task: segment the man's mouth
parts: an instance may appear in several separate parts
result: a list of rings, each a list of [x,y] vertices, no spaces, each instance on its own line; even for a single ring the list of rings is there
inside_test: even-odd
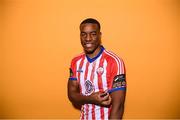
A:
[[[87,47],[92,47],[94,45],[91,43],[85,43],[84,46]]]

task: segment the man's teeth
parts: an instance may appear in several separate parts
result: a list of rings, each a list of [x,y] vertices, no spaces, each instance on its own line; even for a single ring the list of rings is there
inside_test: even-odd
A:
[[[88,47],[91,47],[93,45],[91,44],[87,43],[89,44],[85,44],[87,48]]]

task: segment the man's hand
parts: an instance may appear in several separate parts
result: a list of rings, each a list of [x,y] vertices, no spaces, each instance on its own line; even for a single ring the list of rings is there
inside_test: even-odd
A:
[[[104,92],[97,92],[93,93],[89,96],[93,103],[94,104],[102,106],[109,106],[111,103],[111,98],[109,94],[110,93]]]
[[[95,104],[101,106],[109,106],[111,103],[111,98],[108,92],[107,91],[103,92],[95,92],[88,96],[87,96],[80,94],[79,87],[79,83],[76,81],[68,81],[68,97],[70,101],[74,104],[82,105],[87,104]]]

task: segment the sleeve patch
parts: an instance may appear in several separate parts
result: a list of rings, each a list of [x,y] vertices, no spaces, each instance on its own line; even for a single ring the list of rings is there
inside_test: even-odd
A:
[[[69,72],[70,76],[68,77],[73,77],[73,72],[71,68],[69,68],[69,70],[70,74]]]
[[[122,74],[115,76],[113,80],[113,83],[112,88],[125,88],[126,86],[125,74]]]

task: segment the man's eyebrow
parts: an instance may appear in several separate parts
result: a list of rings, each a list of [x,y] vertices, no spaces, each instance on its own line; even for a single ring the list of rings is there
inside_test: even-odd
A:
[[[96,33],[98,31],[91,31],[89,32],[81,31],[81,33]]]
[[[95,33],[98,31],[92,31],[90,33],[96,32]]]
[[[81,30],[81,33],[85,33],[87,32],[82,32]]]

